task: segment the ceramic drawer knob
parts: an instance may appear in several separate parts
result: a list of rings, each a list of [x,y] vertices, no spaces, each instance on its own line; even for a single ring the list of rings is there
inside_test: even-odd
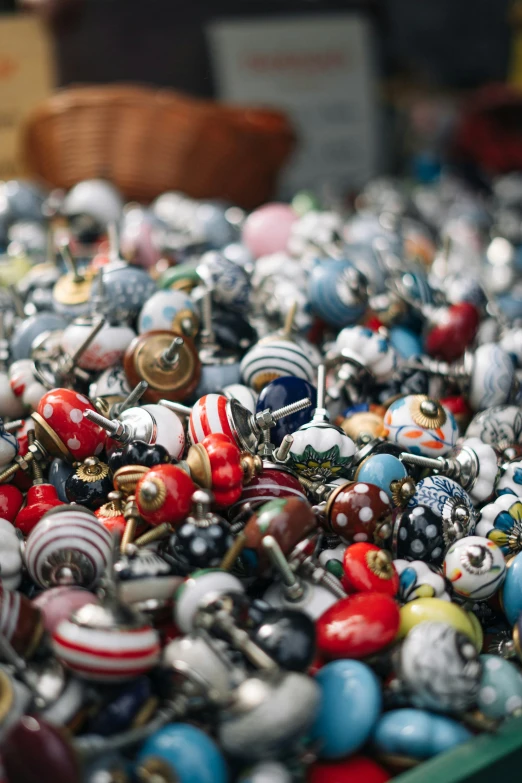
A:
[[[389,408],[384,418],[385,436],[392,442],[398,444],[408,451],[426,456],[442,456],[454,447],[458,436],[458,427],[452,414],[437,401],[422,395],[410,395],[394,402]]]
[[[501,495],[494,501],[486,505],[481,509],[480,518],[476,528],[477,535],[486,537],[495,543],[502,551],[505,557],[517,554],[522,550],[522,498],[510,493]]]
[[[97,584],[102,577],[110,561],[113,545],[112,537],[93,513],[82,507],[62,505],[47,513],[34,528],[28,537],[24,554],[25,564],[32,578],[36,583],[45,588],[62,584],[77,585],[88,588]]]
[[[469,536],[454,542],[445,555],[443,566],[443,575],[451,582],[454,592],[464,598],[479,601],[486,600],[492,597],[501,586],[506,576],[506,565],[503,553],[493,541],[477,536]]]

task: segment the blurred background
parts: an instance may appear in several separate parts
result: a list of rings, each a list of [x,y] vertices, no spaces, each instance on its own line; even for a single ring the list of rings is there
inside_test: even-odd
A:
[[[486,186],[489,175],[519,167],[522,111],[516,87],[522,76],[520,4],[504,0],[343,0],[195,0],[177,3],[161,0],[0,0],[0,177],[6,179],[28,172],[54,186],[69,187],[73,182],[61,171],[50,141],[33,132],[28,139],[26,124],[55,90],[86,85],[134,85],[178,91],[203,100],[216,99],[243,107],[268,107],[283,111],[296,138],[291,151],[282,155],[277,195],[287,198],[303,187],[338,195],[353,192],[375,174],[402,174],[426,181],[436,177],[442,164],[458,165],[474,182]],[[142,134],[150,142],[154,137],[154,118],[149,118],[146,130],[128,114],[125,130],[109,131],[100,118],[90,131],[97,143],[119,148],[122,135],[128,141],[128,157],[141,156]],[[203,134],[198,147],[216,148],[216,158],[226,156],[224,141],[217,141],[215,128],[226,126],[214,119],[214,137]],[[97,161],[92,171],[79,171],[77,178],[112,174]],[[119,183],[126,195],[147,200],[153,194]],[[69,120],[67,134],[80,137],[79,125]],[[76,149],[75,157],[89,157],[84,149]],[[227,195],[201,191],[196,196]],[[58,130],[53,128],[55,148]],[[193,127],[185,131],[194,138]]]

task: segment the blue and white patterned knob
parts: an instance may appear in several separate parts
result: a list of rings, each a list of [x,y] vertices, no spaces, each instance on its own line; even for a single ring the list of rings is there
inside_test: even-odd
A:
[[[103,311],[110,320],[121,321],[135,319],[146,302],[157,290],[156,284],[145,269],[129,265],[119,260],[110,263],[103,268],[104,301],[102,307]],[[99,295],[98,287],[95,281],[91,294],[91,302],[95,303]]]
[[[438,475],[433,475],[418,482],[415,493],[408,502],[408,507],[413,508],[420,505],[426,506],[432,510],[438,517],[442,519],[444,539],[447,547],[456,540],[474,534],[477,516],[471,500],[467,492],[455,481],[446,477]]]
[[[451,600],[446,588],[446,583],[443,577],[430,568],[428,564],[421,560],[410,561],[402,559],[394,559],[393,564],[399,576],[399,589],[398,598],[401,603],[407,603],[415,600],[419,598],[438,598],[449,602]]]
[[[390,442],[396,443],[412,453],[430,457],[442,456],[455,446],[458,436],[458,426],[451,412],[439,402],[424,395],[409,395],[395,401],[388,409],[384,419],[384,423],[386,428],[385,435]]]
[[[518,496],[522,496],[522,458],[518,458],[504,465],[502,473],[496,484],[495,490],[498,496],[510,494]]]
[[[503,405],[509,401],[512,394],[516,380],[515,365],[511,356],[496,343],[488,343],[478,347],[473,356],[470,377],[470,386],[468,395],[469,403],[473,410],[480,411],[493,406]]]
[[[522,410],[516,405],[494,405],[487,408],[474,416],[466,432],[466,437],[478,437],[484,442],[495,447],[522,442]]]
[[[7,465],[12,462],[18,453],[18,442],[15,436],[11,433],[6,431],[2,419],[0,419],[0,468],[3,468]]]
[[[339,354],[343,357],[367,368],[375,378],[378,383],[382,383],[389,379],[396,369],[397,365],[397,357],[387,338],[366,327],[355,325],[344,329],[339,333],[331,351],[333,355]]]
[[[212,290],[213,298],[215,302],[235,311],[245,313],[249,308],[250,285],[249,278],[243,267],[230,260],[219,252],[211,251],[203,254],[197,267],[198,275],[204,282],[208,289]]]
[[[368,296],[366,278],[349,261],[328,259],[317,262],[310,276],[308,290],[310,305],[314,313],[330,326],[338,329],[354,323],[359,320],[366,310]]]
[[[154,330],[170,330],[191,336],[196,333],[199,321],[194,303],[184,292],[172,289],[155,292],[143,305],[138,320],[138,330],[140,334]]]

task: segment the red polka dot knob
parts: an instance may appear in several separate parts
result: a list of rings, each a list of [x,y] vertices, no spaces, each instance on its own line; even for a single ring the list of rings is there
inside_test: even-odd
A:
[[[350,658],[363,658],[375,654],[388,645],[395,639],[399,628],[400,620],[399,608],[395,601],[388,595],[376,592],[365,592],[354,594],[340,600],[324,612],[316,622],[317,648],[320,655],[327,659]]]
[[[328,529],[340,537],[345,543],[364,542],[381,542],[388,539],[392,531],[392,506],[388,495],[381,489],[375,485],[364,482],[347,482],[335,488],[328,498],[325,509]]]
[[[368,592],[373,591],[383,593],[393,597],[397,594],[399,587],[399,576],[393,564],[391,556],[388,552],[370,543],[360,542],[348,546],[344,553],[343,562],[344,575],[341,581],[346,592]]]
[[[97,424],[86,418],[84,414],[87,410],[95,410],[93,406],[87,397],[69,389],[55,389],[42,396],[35,415],[36,420],[42,420],[52,428],[69,453],[69,457],[77,461],[81,461],[90,456],[99,455],[104,449],[106,438],[105,430]]]

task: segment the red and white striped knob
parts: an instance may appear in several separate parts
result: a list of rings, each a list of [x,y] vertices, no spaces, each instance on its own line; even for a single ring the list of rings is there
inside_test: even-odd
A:
[[[101,682],[120,682],[137,677],[147,672],[156,665],[160,657],[161,647],[157,631],[149,625],[139,620],[137,615],[127,618],[125,623],[119,622],[105,606],[87,604],[72,615],[70,619],[61,621],[53,633],[52,640],[53,650],[59,661],[81,678]]]
[[[200,398],[196,403],[191,411],[189,425],[189,430],[191,441],[195,444],[201,442],[206,437],[211,434],[222,433],[231,438],[233,442],[237,442],[235,435],[228,417],[228,400],[224,395],[214,394],[209,394]]]
[[[24,555],[26,566],[32,579],[42,587],[47,588],[63,584],[76,585],[88,588],[95,586],[103,575],[111,558],[113,543],[111,534],[94,514],[81,506],[63,505],[52,509],[44,515],[28,536]]]

